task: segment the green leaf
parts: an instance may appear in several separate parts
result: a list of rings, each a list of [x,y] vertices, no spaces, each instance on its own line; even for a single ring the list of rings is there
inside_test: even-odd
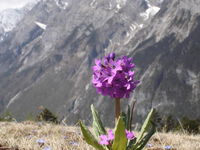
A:
[[[127,142],[127,140],[125,130],[125,125],[123,119],[120,117],[119,117],[115,131],[115,136],[114,141],[112,146],[112,150],[126,150]]]
[[[107,134],[102,122],[99,115],[97,111],[93,105],[91,105],[91,109],[93,118],[93,129],[96,135],[96,137],[98,137],[103,134]]]
[[[128,106],[131,107],[128,109],[130,109],[129,112],[130,110],[129,115],[130,113],[129,122],[129,129],[131,132],[132,128],[132,123],[134,110],[136,102],[137,101],[133,101],[133,102],[131,106],[132,107]]]
[[[136,141],[137,144],[143,137],[145,133],[146,132],[147,132],[151,125],[151,120],[154,114],[155,110],[156,109],[151,109],[151,110],[148,115],[141,129],[140,134],[137,139],[137,143]]]
[[[99,150],[105,150],[107,149],[102,146],[102,144],[101,146],[92,134],[82,122],[81,121],[79,122],[81,129],[82,133],[86,142],[90,145]]]
[[[151,137],[155,132],[155,127],[156,129],[154,122],[153,124],[152,119],[154,115],[155,110],[153,109],[152,108],[148,115],[141,129],[140,134],[137,139],[136,142],[130,150],[142,150]]]
[[[147,143],[155,132],[156,130],[155,124],[154,126],[153,124],[151,129],[144,137],[140,142],[139,144],[138,142],[138,145],[136,149],[133,150],[141,150],[145,147]]]
[[[133,139],[129,141],[128,142],[127,146],[127,150],[131,150],[131,149],[134,145],[136,142],[136,138]]]

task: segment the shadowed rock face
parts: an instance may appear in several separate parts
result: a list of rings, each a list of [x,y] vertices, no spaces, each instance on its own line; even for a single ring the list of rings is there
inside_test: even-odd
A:
[[[84,120],[88,123],[91,118],[90,111],[90,104],[94,103],[105,119],[110,121],[105,124],[110,125],[114,122],[113,115],[113,101],[108,97],[104,97],[97,94],[91,83],[91,67],[95,58],[100,57],[109,52],[114,51],[119,55],[124,54],[135,58],[137,79],[142,80],[141,84],[134,93],[130,100],[123,100],[124,107],[134,99],[137,99],[137,114],[138,118],[143,117],[151,107],[155,107],[164,113],[172,113],[178,117],[187,115],[194,118],[199,117],[200,95],[200,74],[199,70],[200,63],[199,58],[200,40],[200,12],[197,8],[200,4],[197,0],[189,1],[169,0],[163,2],[158,0],[147,1],[135,0],[90,0],[67,0],[59,1],[49,0],[38,3],[26,16],[23,20],[0,44],[0,111],[3,112],[7,109],[14,113],[17,119],[23,119],[31,112],[37,112],[38,106],[42,105],[57,113],[60,116],[66,116],[69,123],[74,124],[80,118]],[[36,22],[45,25],[47,29],[42,29]]]

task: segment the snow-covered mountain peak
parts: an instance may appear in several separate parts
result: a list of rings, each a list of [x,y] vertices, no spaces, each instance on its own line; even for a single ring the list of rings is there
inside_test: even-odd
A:
[[[0,26],[2,26],[4,30],[4,32],[8,32],[11,31],[22,18],[24,16],[24,12],[17,9],[7,9],[3,11],[0,14]]]
[[[24,16],[28,12],[31,10],[38,1],[34,1],[32,2],[27,4],[23,7],[19,9],[15,8],[17,9],[11,9],[13,8],[6,9],[1,12],[0,13],[0,28],[1,28],[5,31],[3,32],[8,32],[12,30],[13,30],[13,29]]]

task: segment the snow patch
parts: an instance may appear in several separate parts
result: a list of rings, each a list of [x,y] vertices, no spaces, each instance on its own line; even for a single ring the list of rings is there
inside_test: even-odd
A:
[[[178,75],[182,73],[182,71],[179,67],[178,69],[177,67],[176,72]]]
[[[112,3],[110,1],[109,4],[108,10],[111,10],[112,8]]]
[[[147,20],[151,17],[158,13],[160,9],[159,7],[151,5],[149,1],[147,0],[145,0],[147,4],[148,8],[147,10],[146,8],[146,11],[142,13],[140,13],[140,16],[143,17],[144,20]]]
[[[62,69],[62,66],[58,65],[60,66],[55,67],[54,70],[57,75]]]
[[[87,84],[85,87],[85,91],[88,91],[90,84]]]
[[[68,7],[69,3],[65,1],[65,2],[61,0],[55,0],[56,4],[60,9],[64,9],[64,10]]]
[[[96,0],[92,0],[91,4],[90,2],[90,7],[95,8],[97,4]]]
[[[131,31],[134,31],[137,27],[133,24],[131,24],[130,27]]]
[[[136,32],[142,28],[143,28],[143,24],[138,25],[137,23],[134,23],[130,25],[129,28],[131,30],[127,31],[126,36],[129,38],[125,40],[124,45],[128,44],[131,39],[132,39]]]
[[[142,28],[143,28],[144,24],[140,24],[139,27]]]
[[[121,8],[120,4],[117,4],[116,8],[119,10],[120,8],[121,10]]]
[[[127,0],[116,0],[117,6],[116,4],[117,12],[119,10],[126,4]]]
[[[64,2],[63,5],[63,7],[61,8],[66,9],[67,8],[69,4],[66,2]]]
[[[4,38],[2,37],[0,37],[0,42],[4,40]]]
[[[192,78],[197,78],[197,75],[193,72],[189,70],[188,71],[188,75]]]
[[[7,109],[13,102],[14,104],[14,101],[23,93],[21,91],[19,92],[11,99],[10,100],[6,107]]]
[[[35,21],[35,24],[39,26],[41,29],[46,30],[47,25],[44,24],[40,22]]]
[[[128,33],[127,31],[126,36],[129,37],[130,35],[129,31]]]
[[[193,72],[189,70],[187,71],[188,75],[188,80],[187,78],[186,82],[188,85],[193,85],[198,82],[198,76]]]

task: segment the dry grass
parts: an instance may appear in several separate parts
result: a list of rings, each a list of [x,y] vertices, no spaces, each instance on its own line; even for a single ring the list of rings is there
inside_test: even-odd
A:
[[[72,127],[59,125],[55,125],[43,123],[26,122],[22,123],[16,123],[0,122],[0,150],[41,150],[47,147],[51,147],[51,150],[94,150],[84,142],[81,135],[78,127]],[[149,143],[153,145],[145,150],[164,150],[164,145],[170,145],[173,147],[172,150],[200,150],[200,135],[192,135],[176,134],[170,133],[166,134],[162,133],[156,133],[152,139]],[[39,138],[45,140],[45,145],[40,145],[36,142]]]

